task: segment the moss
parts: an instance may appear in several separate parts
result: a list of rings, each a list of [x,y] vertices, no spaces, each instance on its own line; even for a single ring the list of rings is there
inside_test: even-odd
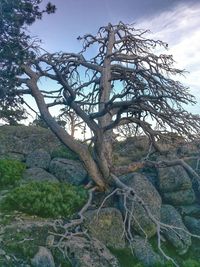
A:
[[[40,226],[37,225],[37,222],[34,226],[32,221],[30,226],[28,226],[27,222],[25,221],[22,228],[22,225],[17,227],[14,223],[12,227],[7,227],[3,236],[3,248],[7,254],[13,255],[17,258],[25,261],[30,264],[30,261],[38,251],[40,246],[46,246],[46,241],[48,234],[49,236],[49,231],[54,232],[54,228],[46,225]],[[73,267],[70,263],[57,248],[50,248],[51,251],[54,258],[55,264],[56,266],[65,267]],[[29,220],[32,220],[29,216]],[[1,267],[5,265],[0,265]],[[7,265],[11,267],[12,265]],[[0,261],[1,264],[1,258]],[[3,263],[3,258],[2,261]]]
[[[45,246],[46,238],[46,237],[48,233],[48,227],[36,227],[32,226],[25,229],[24,228],[20,228],[12,227],[6,228],[5,232],[3,236],[3,244],[4,248],[8,254],[13,254],[19,257],[26,259],[30,259],[37,253],[39,245],[40,246]]]

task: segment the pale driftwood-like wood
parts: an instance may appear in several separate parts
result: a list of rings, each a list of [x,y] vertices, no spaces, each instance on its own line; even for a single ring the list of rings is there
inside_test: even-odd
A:
[[[65,145],[77,153],[87,169],[89,175],[98,186],[100,190],[104,190],[108,187],[111,180],[110,173],[114,172],[118,174],[135,170],[144,166],[147,162],[132,163],[128,166],[114,167],[112,159],[114,130],[123,125],[133,125],[137,135],[138,130],[148,137],[152,148],[162,152],[156,140],[162,135],[172,131],[177,133],[185,138],[190,138],[199,133],[200,125],[200,117],[188,112],[183,108],[183,104],[194,104],[195,100],[186,87],[174,79],[173,75],[184,74],[183,70],[175,69],[172,55],[153,53],[157,46],[166,49],[168,45],[159,40],[155,41],[146,37],[147,31],[138,30],[132,25],[128,25],[121,22],[116,25],[109,24],[100,28],[96,35],[88,34],[78,38],[83,44],[83,50],[79,53],[66,53],[62,52],[53,54],[47,53],[24,63],[24,71],[27,77],[19,78],[20,87],[15,89],[16,94],[21,95],[29,93],[35,98],[42,117],[51,129]],[[64,107],[69,114],[75,114],[79,121],[85,123],[92,133],[91,142],[92,151],[88,149],[86,145],[74,139],[64,129],[59,126],[49,112],[49,108],[61,105]],[[56,82],[60,85],[58,89],[43,90],[37,85],[42,77]],[[88,51],[93,45],[96,53],[92,58],[87,59]],[[157,127],[152,127],[152,120]]]

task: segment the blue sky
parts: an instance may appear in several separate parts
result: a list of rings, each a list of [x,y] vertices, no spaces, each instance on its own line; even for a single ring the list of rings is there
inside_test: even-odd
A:
[[[37,22],[31,26],[30,31],[32,35],[37,35],[43,42],[43,46],[48,52],[65,51],[70,52],[72,51],[77,52],[81,50],[81,45],[77,37],[86,33],[95,33],[99,27],[107,24],[108,22],[115,23],[122,21],[126,23],[136,23],[136,27],[146,29],[151,29],[151,38],[161,39],[169,44],[169,54],[173,54],[179,68],[183,68],[190,72],[185,78],[180,78],[184,84],[190,86],[191,93],[196,96],[198,103],[195,107],[188,107],[193,113],[200,113],[200,41],[200,0],[118,0],[52,0],[51,2],[57,6],[57,12],[52,15],[45,15],[43,20]],[[46,0],[43,3],[44,7],[48,1]]]

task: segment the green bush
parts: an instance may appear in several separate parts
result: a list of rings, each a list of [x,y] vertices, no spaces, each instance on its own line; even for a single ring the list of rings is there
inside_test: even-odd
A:
[[[51,155],[52,158],[65,158],[67,159],[78,160],[79,158],[77,154],[68,148],[63,146],[62,146],[58,148],[53,151]]]
[[[87,192],[81,187],[74,186],[67,184],[58,183],[42,182],[31,182],[31,183],[18,187],[13,190],[9,193],[5,199],[4,204],[4,208],[11,210],[16,210],[24,212],[28,214],[41,216],[42,217],[54,217],[52,218],[61,217],[70,217],[82,207],[85,202],[87,198]]]
[[[25,164],[21,162],[16,160],[6,159],[0,159],[0,186],[13,185],[14,185],[21,179],[23,171],[25,170]]]

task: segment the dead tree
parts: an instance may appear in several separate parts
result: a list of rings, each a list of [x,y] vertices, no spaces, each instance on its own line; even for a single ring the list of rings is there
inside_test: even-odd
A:
[[[84,134],[86,130],[86,126],[84,122],[80,120],[80,118],[74,111],[69,109],[64,108],[60,110],[61,112],[61,114],[59,114],[58,118],[64,121],[66,124],[67,129],[72,137],[75,138],[75,134],[77,130],[80,130],[84,135],[84,140],[85,138],[85,134]]]
[[[101,27],[96,35],[88,34],[79,38],[83,43],[83,50],[79,53],[58,53],[52,54],[48,53],[23,63],[23,68],[26,78],[18,77],[18,84],[23,85],[22,93],[29,93],[34,97],[42,117],[51,129],[63,143],[78,154],[90,176],[99,189],[103,191],[108,188],[111,180],[111,172],[117,168],[113,168],[112,156],[113,130],[121,125],[134,124],[135,128],[141,130],[149,138],[152,146],[159,150],[156,140],[161,134],[173,131],[185,137],[192,137],[199,131],[200,125],[199,116],[191,114],[183,108],[183,104],[195,104],[195,99],[189,93],[187,88],[183,86],[180,82],[173,79],[175,75],[181,75],[185,72],[174,67],[174,62],[171,55],[163,54],[158,55],[154,52],[157,47],[166,49],[168,45],[160,41],[151,40],[146,37],[147,31],[138,30],[121,22],[118,24]],[[49,111],[51,106],[63,105],[73,111],[80,120],[84,121],[92,133],[92,139],[94,150],[91,154],[87,146],[77,141],[56,123]],[[57,82],[60,88],[49,91],[41,91],[38,86],[38,81],[44,77]],[[93,46],[98,49],[96,55],[88,59],[83,55]],[[20,88],[15,90],[20,95]],[[157,127],[155,131],[154,127],[155,123]],[[138,163],[139,168],[142,163]],[[135,168],[138,164],[134,163]]]
[[[134,190],[121,182],[117,175],[136,170],[145,166],[155,166],[159,167],[181,165],[200,183],[198,174],[182,160],[155,162],[147,160],[140,162],[134,162],[128,166],[117,167],[113,165],[112,155],[114,130],[118,127],[129,124],[133,124],[136,131],[140,131],[149,138],[151,147],[156,150],[160,150],[156,140],[160,136],[169,132],[174,132],[186,138],[191,138],[200,132],[200,117],[190,113],[184,109],[183,104],[195,104],[195,99],[182,84],[173,78],[177,75],[181,75],[185,72],[174,67],[172,55],[156,53],[156,47],[166,49],[168,45],[161,41],[149,39],[146,31],[136,29],[132,26],[121,22],[115,26],[110,24],[100,28],[96,35],[88,34],[78,38],[84,44],[81,53],[47,53],[40,55],[28,56],[23,58],[23,63],[20,63],[20,70],[15,77],[15,86],[9,93],[13,96],[17,96],[21,98],[26,94],[30,94],[35,99],[42,118],[63,144],[78,154],[92,180],[98,190],[104,191],[114,183],[116,188],[112,194],[118,191],[130,198],[136,197],[143,206],[158,229],[158,243],[160,248],[160,228],[173,227],[162,224],[155,219],[143,201],[136,194]],[[79,119],[85,123],[92,133],[91,140],[93,147],[92,153],[87,145],[76,140],[58,124],[50,112],[50,107],[61,106],[74,112]],[[52,90],[42,90],[38,85],[40,80],[45,78],[58,83],[59,87]],[[98,52],[90,58],[86,57],[91,54],[90,48]],[[82,212],[86,209],[83,206],[78,223],[82,222]],[[87,208],[91,200],[91,196],[87,204]],[[72,223],[64,228],[71,227]],[[7,93],[5,89],[2,96]]]

